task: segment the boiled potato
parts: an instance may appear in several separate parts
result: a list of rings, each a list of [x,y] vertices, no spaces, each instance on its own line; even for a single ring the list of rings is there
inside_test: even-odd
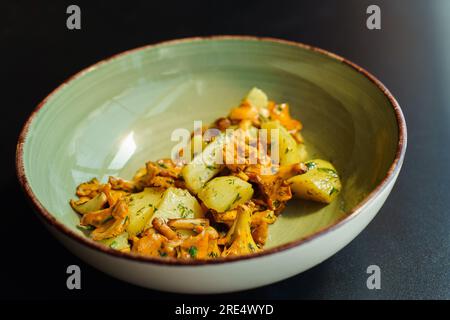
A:
[[[299,154],[299,161],[302,162],[306,161],[306,160],[308,157],[308,153],[306,147],[304,143],[299,143],[297,146],[297,147]]]
[[[266,94],[261,90],[255,87],[248,92],[248,93],[244,100],[248,102],[253,106],[259,109],[263,108],[267,108],[268,104],[268,98]]]
[[[166,190],[163,195],[162,199],[157,208],[151,220],[152,220],[156,217],[162,218],[164,220],[180,218],[203,218],[203,210],[195,197],[194,197],[186,190],[178,188],[171,187]]]
[[[297,143],[288,131],[277,121],[269,121],[262,124],[261,127],[263,129],[268,129],[267,136],[269,143],[271,140],[271,136],[270,134],[272,129],[278,129],[278,135],[279,157],[280,165],[286,165],[290,164],[299,163],[301,159],[301,153],[299,152]]]
[[[331,203],[337,196],[341,189],[341,183],[338,175],[333,165],[325,160],[318,159],[312,160],[305,163],[308,168],[307,172],[303,174],[295,176],[287,180],[294,195],[299,198],[303,199],[316,201],[324,203]]]
[[[215,138],[215,140],[208,144],[201,154],[196,155],[191,163],[187,164],[182,170],[182,175],[186,184],[186,186],[193,194],[197,194],[204,185],[207,182],[221,171],[224,167],[223,162],[217,163],[218,156],[221,155],[223,146],[225,142],[225,135],[221,134]]]
[[[203,135],[194,135],[191,139],[190,147],[191,153],[191,158],[189,159],[194,159],[197,154],[196,151],[195,147],[199,148],[200,146],[200,150],[204,150],[208,144],[203,138]]]
[[[127,232],[124,232],[114,237],[98,241],[101,243],[114,249],[119,250],[129,250],[130,247],[128,241],[129,236]]]
[[[253,189],[251,184],[235,176],[224,176],[215,178],[206,184],[206,186],[199,192],[198,196],[208,208],[212,209],[218,212],[224,212],[230,210],[243,203],[251,199],[253,195]]]
[[[132,194],[128,196],[128,206],[130,221],[127,228],[130,238],[137,235],[143,231],[146,225],[153,214],[155,209],[159,204],[163,195],[163,189],[159,188],[146,188],[141,192]]]

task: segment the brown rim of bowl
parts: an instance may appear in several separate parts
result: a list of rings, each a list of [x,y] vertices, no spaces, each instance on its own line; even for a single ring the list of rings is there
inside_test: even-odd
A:
[[[48,224],[73,240],[81,244],[109,255],[134,261],[168,265],[206,265],[233,262],[261,257],[293,248],[322,236],[345,224],[360,214],[366,206],[376,198],[396,176],[402,165],[406,149],[407,139],[406,123],[401,108],[396,100],[385,86],[375,77],[367,71],[359,66],[338,55],[316,47],[297,42],[269,37],[235,36],[223,35],[219,36],[195,37],[165,41],[128,50],[114,55],[98,62],[80,71],[66,80],[49,94],[45,99],[41,101],[28,118],[22,129],[17,143],[16,162],[17,175],[21,185],[29,200],[40,215]],[[386,175],[376,188],[365,197],[363,201],[349,211],[347,215],[333,224],[321,229],[306,237],[272,248],[248,255],[207,260],[184,260],[172,258],[149,257],[121,252],[95,242],[76,233],[55,219],[40,202],[33,192],[26,177],[23,161],[23,146],[26,140],[29,127],[39,111],[53,95],[70,82],[108,62],[137,51],[163,46],[189,42],[206,41],[211,40],[233,40],[260,41],[283,44],[316,52],[345,64],[367,78],[381,90],[392,106],[397,120],[399,139],[395,157]]]

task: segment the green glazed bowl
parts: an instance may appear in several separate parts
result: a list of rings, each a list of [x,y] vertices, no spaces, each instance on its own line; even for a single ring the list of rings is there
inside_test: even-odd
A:
[[[342,248],[362,231],[380,209],[393,186],[402,165],[406,147],[406,125],[400,107],[385,87],[369,73],[345,59],[325,51],[302,44],[275,39],[230,36],[176,40],[131,50],[98,63],[78,73],[52,92],[36,109],[26,123],[19,139],[17,151],[17,166],[18,178],[37,212],[53,234],[74,253],[97,268],[120,279],[142,286],[169,291],[191,293],[228,292],[256,287],[284,279],[316,265]],[[294,200],[270,230],[270,236],[264,252],[247,256],[204,261],[177,261],[163,258],[143,257],[119,252],[91,241],[76,227],[80,219],[68,204],[78,184],[94,177],[104,180],[110,175],[128,178],[147,161],[167,157],[176,142],[171,141],[171,132],[176,128],[193,129],[193,120],[200,120],[207,123],[228,113],[253,86],[263,89],[272,100],[289,103],[293,114],[303,122],[305,139],[310,157],[331,160],[342,177],[343,189],[337,200],[328,206]]]

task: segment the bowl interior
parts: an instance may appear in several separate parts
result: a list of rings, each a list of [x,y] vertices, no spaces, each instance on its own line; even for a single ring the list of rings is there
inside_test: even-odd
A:
[[[256,86],[264,90],[272,100],[290,103],[292,113],[302,121],[310,158],[322,157],[333,162],[342,177],[343,189],[337,201],[327,206],[301,201],[292,201],[279,220],[271,228],[268,248],[307,236],[339,220],[365,197],[385,176],[395,157],[398,140],[398,127],[392,106],[380,89],[367,78],[346,64],[323,54],[304,48],[276,42],[245,39],[209,39],[198,41],[184,41],[149,47],[116,57],[87,70],[63,86],[48,98],[31,123],[23,148],[24,169],[29,185],[39,201],[55,218],[77,233],[83,234],[76,227],[80,220],[70,207],[68,202],[78,184],[95,176],[105,181],[110,174],[130,178],[134,172],[147,161],[170,156],[171,149],[178,142],[170,140],[172,131],[180,127],[192,130],[194,119],[208,123],[228,113],[230,107],[235,106],[251,87]]]

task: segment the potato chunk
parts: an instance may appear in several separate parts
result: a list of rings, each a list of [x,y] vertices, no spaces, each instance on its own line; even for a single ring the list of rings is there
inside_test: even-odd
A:
[[[271,136],[270,134],[272,129],[278,129],[278,139],[279,155],[279,159],[280,165],[285,165],[292,164],[300,162],[301,158],[301,153],[299,152],[297,143],[288,131],[277,121],[270,121],[262,124],[261,127],[263,129],[268,129],[267,136],[270,142]]]
[[[268,98],[266,94],[261,90],[255,87],[249,91],[247,95],[244,99],[244,101],[246,101],[258,109],[267,108],[268,104]]]
[[[171,187],[164,192],[163,197],[158,207],[151,220],[158,217],[166,221],[169,219],[188,218],[203,218],[203,210],[195,197],[192,196],[187,190],[176,188]]]
[[[234,208],[246,202],[252,198],[253,194],[253,189],[251,184],[235,176],[224,176],[215,178],[206,184],[206,186],[199,192],[198,196],[210,210],[212,209],[218,212],[224,212]]]
[[[129,236],[127,232],[124,232],[114,237],[98,241],[99,242],[114,249],[127,252],[130,251],[130,246],[128,242],[128,240]]]
[[[316,201],[324,203],[331,203],[337,196],[341,189],[341,182],[334,166],[330,162],[318,159],[316,160],[312,160],[305,163],[309,170],[303,174],[295,176],[287,180],[295,197],[303,199]]]
[[[203,152],[195,156],[193,160],[182,169],[182,175],[186,184],[186,186],[193,194],[197,194],[204,185],[207,182],[216,175],[223,169],[224,165],[218,163],[223,163],[223,161],[217,161],[217,157],[222,155],[222,150],[225,140],[225,135],[221,134],[215,138],[215,140],[210,143],[204,148]]]
[[[146,188],[141,192],[132,194],[128,196],[128,205],[130,217],[130,221],[127,230],[129,234],[130,238],[137,235],[143,231],[149,220],[154,213],[154,211],[160,203],[164,190],[160,188]]]

